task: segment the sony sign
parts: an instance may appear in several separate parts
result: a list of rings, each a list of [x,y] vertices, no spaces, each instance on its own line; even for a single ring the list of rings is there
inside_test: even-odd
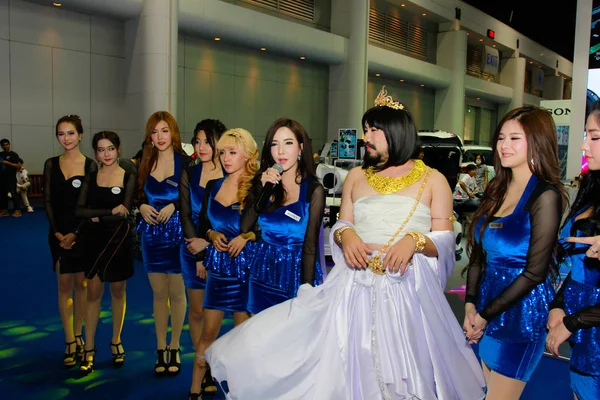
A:
[[[483,61],[483,72],[493,75],[497,75],[499,68],[499,54],[498,50],[494,48],[489,46],[485,46],[482,63]]]

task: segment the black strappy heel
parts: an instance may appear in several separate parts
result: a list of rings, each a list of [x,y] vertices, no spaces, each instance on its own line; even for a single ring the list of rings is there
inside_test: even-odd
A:
[[[156,375],[165,375],[167,372],[168,365],[165,359],[165,354],[169,351],[168,347],[164,348],[166,349],[161,349],[157,350],[157,358],[154,369]]]
[[[64,367],[69,369],[75,367],[77,363],[77,344],[76,340],[71,342],[66,342],[65,344],[67,348],[66,351],[68,351],[64,354],[63,363]],[[75,345],[75,351],[71,352],[71,346],[72,346]]]
[[[177,361],[177,357],[180,353],[181,352],[180,348],[176,348],[178,349],[170,349],[170,356],[168,366],[168,373],[171,375],[176,375],[180,373],[181,367],[181,362]],[[171,368],[175,368],[175,370],[171,370]]]
[[[117,352],[112,354],[112,363],[115,368],[119,368],[123,366],[125,361],[125,351],[120,351],[119,348],[123,348],[122,343],[122,342],[115,344],[111,342],[110,341],[110,346],[116,350],[116,351]]]
[[[216,384],[212,376],[210,366],[206,363],[206,369],[201,385],[201,394],[211,397],[217,393],[217,389]]]
[[[97,350],[95,346],[94,349],[90,350],[84,350],[84,359],[80,366],[80,370],[82,374],[82,375],[86,376],[93,372],[94,368],[94,363],[95,355]],[[92,354],[92,356],[88,358],[88,354]]]
[[[85,343],[83,339],[82,335],[75,335],[76,343],[76,352],[77,356],[80,360],[80,362],[84,362]]]

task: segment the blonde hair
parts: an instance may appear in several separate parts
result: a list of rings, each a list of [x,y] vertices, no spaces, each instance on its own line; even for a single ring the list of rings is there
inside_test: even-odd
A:
[[[239,149],[246,161],[243,172],[240,177],[238,183],[238,190],[236,196],[238,201],[241,205],[240,210],[243,209],[244,201],[250,190],[252,185],[251,181],[258,171],[258,155],[259,153],[257,145],[250,132],[242,128],[233,128],[224,132],[217,143],[217,151],[220,151],[227,147],[233,147]]]

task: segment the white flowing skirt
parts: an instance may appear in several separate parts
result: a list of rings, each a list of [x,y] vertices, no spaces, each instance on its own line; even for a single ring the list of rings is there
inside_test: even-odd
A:
[[[247,400],[282,399],[331,400],[414,399],[467,400],[484,398],[484,377],[480,366],[443,293],[445,282],[454,265],[447,257],[454,257],[454,235],[450,232],[432,232],[427,234],[435,243],[440,254],[439,260],[416,254],[404,275],[396,274],[376,275],[368,270],[355,270],[348,267],[336,245],[333,254],[335,266],[322,286],[300,286],[297,297],[263,311],[217,340],[206,352],[206,357],[217,382],[228,381],[228,399]]]

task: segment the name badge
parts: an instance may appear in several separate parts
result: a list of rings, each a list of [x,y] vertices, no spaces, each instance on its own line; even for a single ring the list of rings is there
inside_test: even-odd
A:
[[[75,188],[79,188],[80,187],[82,183],[80,179],[74,179],[72,182],[72,186]]]
[[[168,180],[167,178],[166,183],[174,187],[178,187],[178,183],[175,182],[169,179]]]
[[[489,228],[492,229],[502,229],[503,227],[503,223],[495,222],[493,222],[489,224]]]
[[[286,210],[285,215],[290,218],[298,222],[301,219],[300,216],[299,216],[292,212],[288,210]]]
[[[121,193],[121,188],[119,187],[113,187],[111,190],[112,193],[116,195],[119,195],[117,194]]]
[[[235,204],[231,206],[232,210],[238,210],[240,209],[240,205],[239,204]]]

